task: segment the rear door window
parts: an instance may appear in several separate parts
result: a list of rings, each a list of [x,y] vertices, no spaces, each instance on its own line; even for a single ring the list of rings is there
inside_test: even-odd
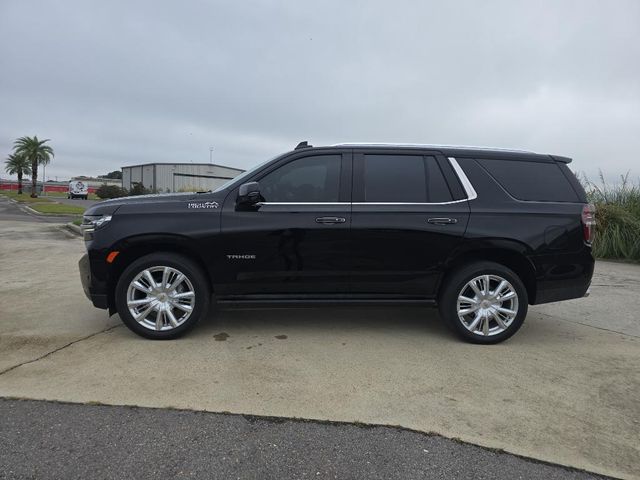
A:
[[[510,195],[519,200],[538,201],[577,202],[580,200],[575,191],[559,167],[555,162],[549,163],[527,161],[507,160],[479,159],[478,161],[503,187]]]
[[[396,203],[437,203],[451,201],[452,197],[442,173],[434,157],[417,155],[384,155],[370,154],[364,156],[363,174],[364,190],[364,202]]]

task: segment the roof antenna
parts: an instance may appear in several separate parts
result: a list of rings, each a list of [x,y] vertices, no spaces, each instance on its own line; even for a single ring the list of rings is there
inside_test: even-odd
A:
[[[295,148],[295,150],[314,147],[311,145],[309,145],[307,141],[301,141]]]

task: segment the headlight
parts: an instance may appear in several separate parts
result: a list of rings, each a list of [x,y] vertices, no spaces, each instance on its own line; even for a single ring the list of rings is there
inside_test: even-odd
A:
[[[93,239],[93,234],[96,229],[101,227],[108,223],[112,219],[112,215],[85,215],[82,222],[81,227],[83,234],[84,240],[88,241]]]

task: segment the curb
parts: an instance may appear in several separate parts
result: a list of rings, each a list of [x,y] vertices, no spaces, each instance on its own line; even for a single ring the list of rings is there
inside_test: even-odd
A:
[[[70,223],[65,224],[65,227],[72,232],[80,236],[82,236],[82,231],[80,227],[70,222]]]
[[[45,216],[45,215],[33,209],[27,205],[19,205],[20,207],[33,215],[41,216]],[[21,202],[17,202],[15,203],[19,203]]]

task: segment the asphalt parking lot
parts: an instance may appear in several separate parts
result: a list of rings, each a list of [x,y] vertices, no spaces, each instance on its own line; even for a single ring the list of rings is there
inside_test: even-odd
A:
[[[640,324],[634,302],[640,287],[640,266],[598,261],[591,298],[531,308],[525,327],[512,339],[497,346],[475,346],[459,342],[440,324],[435,311],[418,308],[333,308],[212,311],[208,320],[183,339],[171,342],[150,342],[137,337],[120,325],[120,320],[92,307],[81,291],[76,262],[84,250],[81,240],[51,224],[0,219],[0,351],[0,396],[72,402],[166,408],[394,426],[435,434],[548,462],[624,478],[639,478],[640,432]]]
[[[547,480],[594,479],[595,475],[542,463],[430,435],[389,427],[325,423],[190,411],[69,404],[23,400],[0,400],[0,441],[4,446],[0,451],[0,478],[53,478],[76,479],[98,478],[111,479],[133,478],[137,480],[162,478],[219,479],[300,479],[304,478],[387,479],[498,479],[510,480],[520,478]]]

